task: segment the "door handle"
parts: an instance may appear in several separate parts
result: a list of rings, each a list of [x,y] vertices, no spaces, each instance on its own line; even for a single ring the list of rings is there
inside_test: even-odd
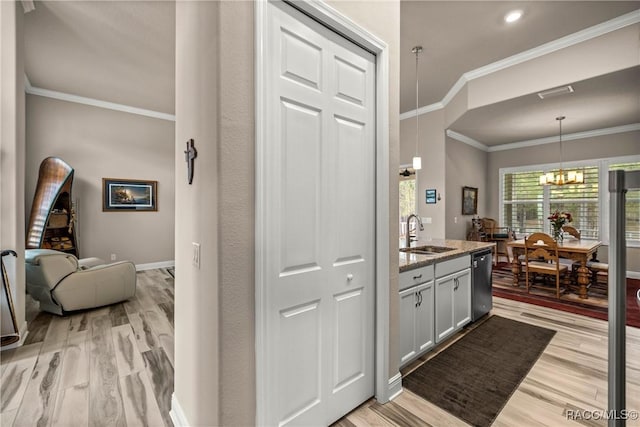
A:
[[[458,278],[454,278],[454,291],[458,291],[457,290],[459,286],[459,280]]]
[[[422,291],[419,291],[418,293],[419,299],[418,306],[421,306],[422,302]]]
[[[416,309],[419,305],[419,293],[417,292],[414,293],[416,301],[415,304]]]

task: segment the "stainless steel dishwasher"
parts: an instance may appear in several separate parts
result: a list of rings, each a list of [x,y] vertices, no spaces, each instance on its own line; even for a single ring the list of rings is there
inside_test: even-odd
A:
[[[492,254],[491,249],[487,249],[476,252],[472,254],[472,293],[471,297],[472,303],[472,321],[475,321],[489,312],[492,307]]]

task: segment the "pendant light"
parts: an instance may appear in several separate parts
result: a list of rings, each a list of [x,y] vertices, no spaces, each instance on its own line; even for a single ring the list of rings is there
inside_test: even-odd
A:
[[[416,46],[412,48],[412,53],[416,54],[416,107],[415,111],[416,117],[416,126],[415,155],[412,162],[414,170],[421,170],[421,158],[418,154],[418,147],[419,125],[418,111],[419,105],[419,85],[418,62],[418,56],[423,50],[422,46]]]
[[[584,176],[583,172],[577,171],[567,171],[567,175],[565,179],[563,168],[563,156],[562,133],[562,121],[567,117],[563,116],[560,116],[555,118],[559,123],[559,133],[560,155],[560,166],[558,174],[554,176],[553,172],[549,172],[540,176],[538,181],[542,185],[554,185],[577,184],[584,183]]]

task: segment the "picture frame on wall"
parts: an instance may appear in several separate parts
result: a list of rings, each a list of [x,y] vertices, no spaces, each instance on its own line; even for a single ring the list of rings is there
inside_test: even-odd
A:
[[[157,211],[157,181],[108,178],[103,178],[103,211]]]
[[[435,204],[436,202],[436,193],[437,193],[436,189],[427,189],[426,192],[426,204]]]
[[[477,204],[478,190],[477,188],[464,186],[462,192],[462,215],[477,215]]]

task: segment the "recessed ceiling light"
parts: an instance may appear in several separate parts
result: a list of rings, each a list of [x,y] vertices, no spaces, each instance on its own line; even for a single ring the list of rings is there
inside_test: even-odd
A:
[[[504,18],[506,23],[512,23],[520,19],[523,13],[519,10],[515,10],[508,13]]]

